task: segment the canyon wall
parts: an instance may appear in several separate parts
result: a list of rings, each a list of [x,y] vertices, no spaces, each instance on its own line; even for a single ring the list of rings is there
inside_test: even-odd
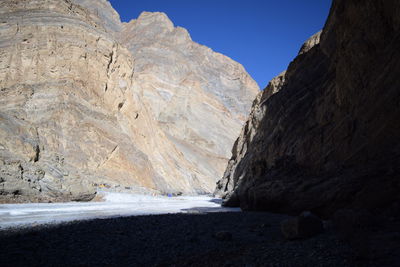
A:
[[[371,211],[381,211],[385,209],[394,209],[399,203],[400,178],[400,79],[400,30],[400,3],[396,1],[376,1],[334,0],[329,17],[321,33],[315,35],[303,45],[298,56],[290,64],[286,72],[273,80],[254,102],[251,114],[232,150],[233,155],[223,177],[217,184],[216,194],[223,196],[225,206],[239,206],[243,209],[282,212],[296,214],[306,209],[329,218],[337,209],[348,208],[367,209]]]
[[[118,15],[106,0],[59,1],[55,0],[7,1],[0,2],[0,201],[39,201],[88,200],[94,197],[97,184],[113,188],[142,189],[164,192],[203,193],[212,191],[230,155],[226,153],[238,134],[258,89],[256,84],[239,64],[190,40],[185,29],[174,27],[164,13],[143,13],[135,23],[122,24]],[[178,58],[178,43],[189,48]],[[207,70],[216,81],[207,83]],[[159,47],[167,38],[172,45]],[[194,57],[210,61],[208,67],[202,67],[206,64]],[[163,35],[166,26],[169,31]]]
[[[184,157],[194,164],[192,171],[193,178],[209,182],[208,187],[212,192],[216,181],[222,174],[231,155],[230,149],[250,111],[251,103],[259,90],[257,85],[240,64],[221,54],[213,52],[210,48],[198,44],[192,41],[188,32],[180,27],[174,27],[172,23],[164,13],[143,12],[138,19],[123,24],[121,35],[122,41],[135,57],[133,67],[135,71],[133,76],[134,90],[140,94],[140,99],[149,110],[150,116],[156,120],[170,142],[182,152]]]

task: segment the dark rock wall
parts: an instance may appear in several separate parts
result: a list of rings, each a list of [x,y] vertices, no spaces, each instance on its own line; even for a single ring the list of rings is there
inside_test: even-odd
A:
[[[320,43],[316,42],[314,36],[309,41],[312,45],[306,46],[289,66],[279,92],[269,97],[258,106],[264,112],[251,138],[243,132],[236,143],[243,143],[242,139],[251,140],[242,154],[234,146],[233,155],[223,178],[217,184],[217,193],[225,196],[225,205],[241,207],[245,209],[298,213],[304,210],[311,210],[325,217],[342,208],[360,208],[378,211],[388,208],[399,200],[400,178],[400,50],[400,2],[381,0],[335,0],[332,6],[329,17],[323,30]],[[254,120],[254,114],[248,120]],[[264,90],[264,95],[270,94]]]

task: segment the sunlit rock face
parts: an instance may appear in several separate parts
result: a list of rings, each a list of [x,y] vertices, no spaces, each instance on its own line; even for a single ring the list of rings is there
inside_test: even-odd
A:
[[[191,45],[207,52],[210,67],[198,66],[200,62],[191,62],[182,74],[178,71],[191,59],[189,54],[170,62],[179,47],[163,47],[164,53],[154,49],[154,53],[143,54],[133,48],[141,45],[146,51],[146,42],[155,44],[162,43],[163,35],[142,36],[143,42],[138,36],[129,41],[121,32],[135,32],[131,24],[121,24],[118,15],[107,1],[30,0],[18,1],[5,0],[0,5],[0,201],[89,200],[96,194],[93,184],[105,184],[118,187],[146,188],[162,192],[174,192],[195,193],[212,191],[216,180],[222,174],[224,162],[229,156],[229,148],[240,131],[241,123],[249,110],[250,102],[257,92],[257,86],[240,65],[225,57],[188,40]],[[162,14],[143,13],[137,22],[141,21],[156,32],[164,32],[166,27],[177,33],[167,38],[176,43],[182,43],[182,34],[189,38],[186,30],[173,28],[172,23]],[[209,71],[217,81],[209,80],[205,74]],[[166,18],[160,25],[159,18]],[[228,80],[233,77],[238,80]]]
[[[312,37],[306,42],[284,75],[273,80],[266,90],[255,101],[251,115],[233,149],[233,155],[223,177],[218,183],[216,193],[225,197],[225,206],[240,206],[244,209],[266,210],[297,214],[306,209],[330,218],[340,208],[367,209],[376,212],[398,208],[400,183],[400,149],[398,141],[400,137],[400,65],[399,39],[400,19],[400,4],[396,1],[363,1],[335,0],[323,31]],[[272,90],[278,92],[271,95]]]
[[[168,139],[193,165],[194,174],[196,178],[206,183],[212,191],[215,186],[215,180],[222,174],[230,155],[230,149],[236,136],[239,132],[250,109],[251,102],[258,91],[258,87],[254,81],[245,71],[241,65],[225,56],[192,41],[188,32],[183,28],[175,27],[164,13],[153,13],[143,12],[138,19],[123,25],[121,36],[123,42],[129,49],[135,57],[133,78],[135,91],[139,93],[141,99]]]

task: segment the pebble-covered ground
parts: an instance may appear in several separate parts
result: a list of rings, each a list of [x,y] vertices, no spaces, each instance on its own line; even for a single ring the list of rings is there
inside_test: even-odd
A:
[[[38,226],[31,228],[0,230],[0,266],[101,266],[108,265],[131,266],[353,266],[351,249],[345,242],[341,241],[330,231],[306,240],[286,241],[280,233],[280,224],[287,216],[268,213],[242,212],[238,213],[178,214],[141,216],[83,221],[77,221],[56,225]]]

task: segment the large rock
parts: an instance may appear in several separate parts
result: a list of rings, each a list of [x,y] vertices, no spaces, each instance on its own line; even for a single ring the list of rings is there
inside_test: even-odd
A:
[[[302,239],[310,238],[323,232],[323,222],[318,217],[313,214],[309,212],[303,212],[300,216],[292,218],[287,219],[281,222],[281,231],[284,237],[289,240]]]
[[[396,1],[375,1],[335,0],[322,33],[314,36],[303,46],[299,54],[289,66],[279,91],[270,97],[270,90],[265,90],[255,103],[252,113],[232,151],[233,155],[223,177],[218,183],[216,193],[225,196],[225,205],[240,206],[245,209],[267,210],[297,214],[305,209],[330,218],[336,210],[344,208],[380,211],[399,198],[400,180],[400,148],[398,142],[400,135],[400,60],[400,34],[400,3]]]
[[[104,0],[61,1],[53,0],[7,0],[0,3],[0,178],[0,201],[28,200],[88,200],[94,196],[95,190],[92,185],[101,184],[125,188],[141,188],[173,193],[178,192],[190,193],[211,192],[229,156],[226,152],[238,133],[258,88],[241,65],[190,40],[185,29],[174,27],[164,13],[143,13],[135,23],[123,25],[109,3]],[[155,44],[164,44],[168,40],[172,43],[158,48]],[[187,47],[187,51],[177,45]]]

